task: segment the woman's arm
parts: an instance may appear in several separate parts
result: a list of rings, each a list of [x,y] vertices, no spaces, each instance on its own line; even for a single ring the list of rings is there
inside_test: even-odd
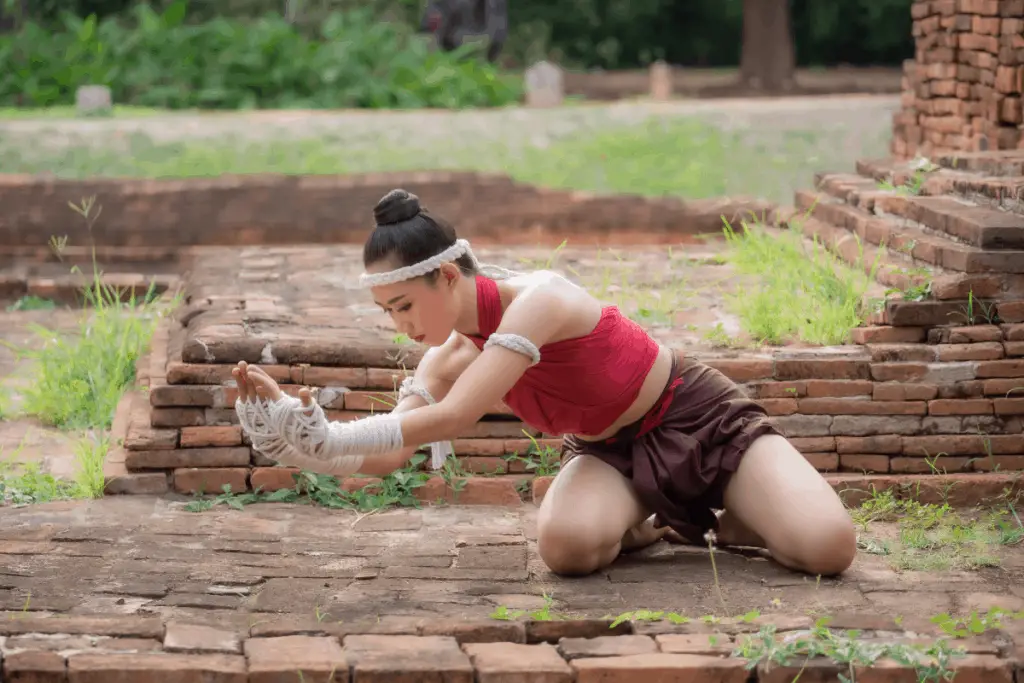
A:
[[[355,454],[332,455],[324,452],[323,438],[308,437],[334,427],[342,427],[347,422],[328,422],[321,408],[314,403],[308,388],[300,390],[298,399],[285,395],[271,378],[260,368],[241,363],[233,371],[239,390],[236,407],[243,429],[249,437],[254,449],[283,464],[319,473],[340,476],[359,474],[382,476],[402,467],[416,452],[418,445],[403,447],[394,451],[366,457]],[[452,373],[460,372],[470,361],[454,338],[452,343],[427,350],[412,376],[406,379],[400,398],[390,414],[405,413],[428,406],[427,396],[436,401],[443,400],[452,386]],[[307,429],[293,433],[289,439],[276,428],[272,414],[274,409],[298,408],[302,408]]]
[[[422,444],[453,440],[481,419],[491,407],[502,399],[530,366],[539,361],[538,348],[556,337],[570,317],[569,307],[559,294],[546,289],[534,288],[520,294],[506,310],[502,323],[485,345],[483,350],[454,381],[444,397],[435,403],[400,412],[392,411],[348,422],[327,422],[320,407],[308,399],[308,389],[301,401],[282,395],[275,382],[254,365],[248,372],[254,381],[257,395],[269,398],[269,431],[301,452],[326,461],[335,461],[350,471],[362,470],[364,460],[406,452]]]

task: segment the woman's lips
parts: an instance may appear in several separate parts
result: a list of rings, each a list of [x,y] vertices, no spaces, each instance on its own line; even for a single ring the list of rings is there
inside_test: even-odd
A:
[[[412,338],[417,342],[420,343],[425,339],[425,335],[419,335]]]

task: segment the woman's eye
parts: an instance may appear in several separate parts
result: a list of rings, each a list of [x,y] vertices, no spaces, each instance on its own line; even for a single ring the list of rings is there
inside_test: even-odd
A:
[[[397,309],[400,312],[406,312],[410,310],[411,308],[411,304],[406,304]]]

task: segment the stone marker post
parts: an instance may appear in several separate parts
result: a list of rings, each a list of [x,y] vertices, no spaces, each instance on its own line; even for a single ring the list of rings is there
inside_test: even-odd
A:
[[[525,74],[526,103],[527,107],[556,107],[562,105],[564,98],[564,79],[562,69],[558,66],[546,61],[542,61],[528,68]]]
[[[102,85],[88,85],[80,86],[76,91],[76,106],[77,112],[81,115],[102,115],[109,114],[112,109],[112,97],[110,88]]]
[[[672,67],[664,61],[660,60],[651,64],[649,71],[649,77],[650,97],[655,100],[659,101],[663,101],[671,99],[673,92]]]

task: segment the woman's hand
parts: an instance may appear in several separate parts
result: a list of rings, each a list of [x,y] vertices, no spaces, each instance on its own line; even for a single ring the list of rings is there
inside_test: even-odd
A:
[[[240,361],[232,373],[236,380],[240,399],[244,402],[255,401],[257,398],[276,402],[282,398],[284,394],[277,383],[261,368],[255,365],[249,365],[244,361]],[[313,406],[311,391],[306,387],[302,387],[298,394],[303,406],[307,408]]]

